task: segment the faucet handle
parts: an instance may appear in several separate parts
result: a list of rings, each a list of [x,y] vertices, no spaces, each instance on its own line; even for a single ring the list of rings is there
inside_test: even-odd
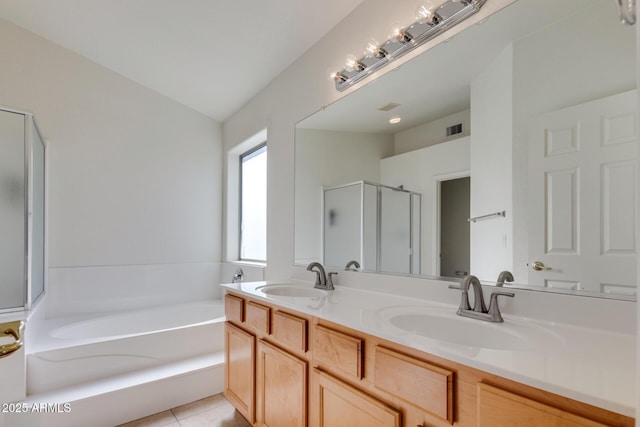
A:
[[[513,297],[516,295],[512,292],[504,291],[495,291],[491,293],[491,298],[494,299],[494,295],[495,295],[495,299],[497,299],[497,296],[502,296]]]
[[[327,284],[327,290],[333,290],[334,288],[333,279],[333,275],[337,275],[339,273],[335,272],[330,272],[328,273]]]
[[[490,297],[490,302],[489,306],[488,313],[491,317],[491,322],[502,322],[504,321],[501,315],[498,304],[498,296],[514,297],[516,295],[512,292],[500,291],[493,291]]]
[[[461,292],[461,300],[458,312],[459,313],[462,311],[470,310],[471,309],[468,296],[468,291],[463,288],[462,286],[458,285],[449,285],[448,288],[451,289],[460,290]]]

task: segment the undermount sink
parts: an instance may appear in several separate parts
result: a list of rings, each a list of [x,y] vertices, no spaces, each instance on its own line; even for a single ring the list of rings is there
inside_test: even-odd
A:
[[[441,308],[421,308],[420,310],[412,309],[406,310],[398,309],[383,315],[384,321],[394,329],[442,342],[471,347],[498,350],[520,351],[529,350],[559,343],[561,339],[552,332],[536,325],[531,325],[518,321],[507,320],[503,323],[493,323],[457,316],[454,310],[450,312]]]
[[[324,290],[296,285],[284,284],[278,284],[274,285],[267,285],[256,288],[256,290],[268,296],[279,297],[288,297],[307,298],[322,297],[327,295],[327,292]]]

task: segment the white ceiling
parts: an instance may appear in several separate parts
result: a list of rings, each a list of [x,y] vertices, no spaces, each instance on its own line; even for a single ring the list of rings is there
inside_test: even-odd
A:
[[[1,0],[0,17],[80,54],[147,87],[220,121],[224,121],[263,88],[356,7],[363,0],[54,0]]]

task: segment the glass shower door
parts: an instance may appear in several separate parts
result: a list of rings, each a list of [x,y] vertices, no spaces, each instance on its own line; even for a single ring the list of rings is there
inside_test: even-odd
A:
[[[26,174],[25,155],[25,116],[21,114],[0,110],[0,311],[8,309],[24,307],[26,300],[25,265],[26,237],[26,224],[25,217],[26,199],[25,178]]]
[[[324,190],[324,206],[323,233],[324,251],[323,262],[326,266],[338,268],[343,267],[350,261],[355,260],[361,263],[362,241],[362,184],[358,183]]]
[[[381,187],[380,192],[380,267],[381,272],[406,274],[411,273],[411,193],[387,187]]]

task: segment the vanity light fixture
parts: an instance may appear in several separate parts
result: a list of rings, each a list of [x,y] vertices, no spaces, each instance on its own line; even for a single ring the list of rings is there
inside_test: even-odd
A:
[[[406,27],[395,24],[388,39],[382,45],[373,39],[368,42],[363,57],[359,58],[349,54],[345,67],[340,71],[330,73],[330,79],[334,81],[337,90],[342,91],[434,37],[479,11],[486,0],[422,0],[417,9],[414,23]]]
[[[622,23],[630,26],[635,24],[636,20],[636,0],[617,0],[617,4],[619,9],[620,18]]]

